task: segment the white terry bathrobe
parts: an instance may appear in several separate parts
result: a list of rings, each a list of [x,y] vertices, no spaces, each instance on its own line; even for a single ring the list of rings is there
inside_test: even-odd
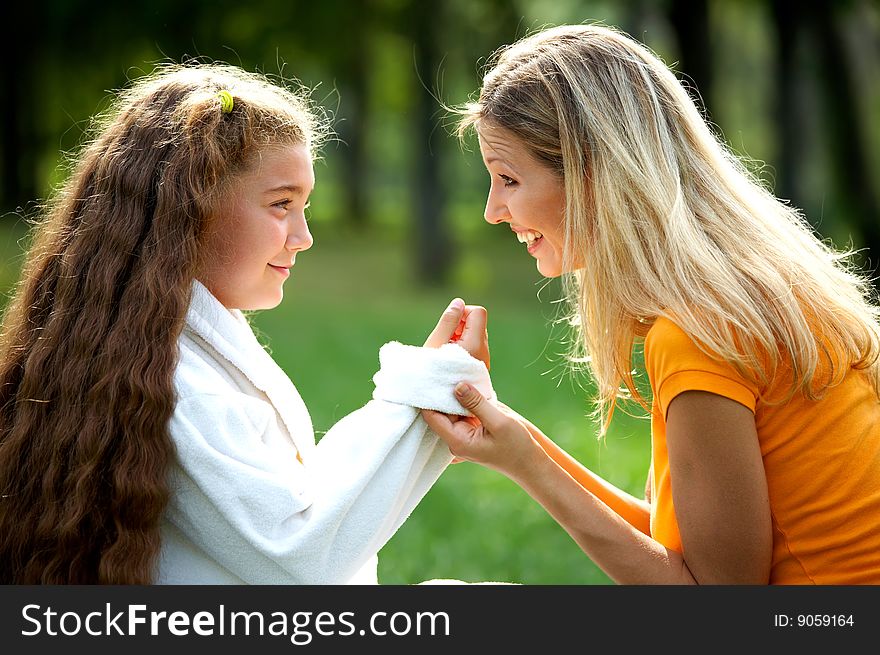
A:
[[[171,496],[162,524],[162,545],[155,582],[168,584],[377,584],[377,555],[451,461],[449,450],[426,426],[416,407],[466,415],[451,391],[458,381],[469,381],[489,397],[495,397],[486,366],[452,343],[435,350],[392,343],[382,346],[372,401],[335,424],[316,446],[309,412],[292,382],[259,343],[241,312],[226,309],[197,281],[179,345],[181,357],[174,376],[178,401],[169,427],[177,453],[169,476]]]

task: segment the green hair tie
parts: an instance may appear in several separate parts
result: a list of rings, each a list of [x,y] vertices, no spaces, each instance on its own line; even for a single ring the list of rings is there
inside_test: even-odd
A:
[[[232,112],[234,105],[234,100],[232,95],[229,91],[225,90],[218,91],[217,97],[219,98],[221,106],[221,110],[223,114],[228,114]]]

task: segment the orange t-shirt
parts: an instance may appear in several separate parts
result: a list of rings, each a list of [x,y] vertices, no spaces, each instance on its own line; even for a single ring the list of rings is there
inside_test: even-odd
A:
[[[666,413],[671,401],[680,393],[690,390],[707,391],[733,400],[753,410],[768,486],[773,528],[772,584],[880,584],[880,402],[864,372],[851,368],[840,384],[829,388],[821,400],[811,401],[798,392],[789,402],[775,405],[763,403],[762,398],[783,398],[790,379],[781,374],[762,390],[740,375],[732,365],[706,355],[674,322],[662,317],[651,328],[645,340],[645,362],[653,394],[652,425],[651,536],[670,549],[683,552],[673,503],[666,440]]]

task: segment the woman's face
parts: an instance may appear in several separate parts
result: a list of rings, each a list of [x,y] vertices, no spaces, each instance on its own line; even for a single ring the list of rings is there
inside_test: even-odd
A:
[[[490,175],[491,183],[484,216],[486,221],[492,224],[506,223],[536,260],[539,272],[546,277],[559,277],[563,271],[564,225],[565,198],[563,180],[549,167],[537,161],[514,135],[505,129],[483,122],[478,127],[479,144],[484,163]]]
[[[233,184],[224,202],[221,212],[208,229],[203,269],[198,278],[224,306],[230,309],[266,309],[276,307],[283,299],[283,284],[290,274],[297,253],[310,248],[313,242],[304,214],[315,180],[310,152],[305,144],[271,147],[260,152],[253,162]]]

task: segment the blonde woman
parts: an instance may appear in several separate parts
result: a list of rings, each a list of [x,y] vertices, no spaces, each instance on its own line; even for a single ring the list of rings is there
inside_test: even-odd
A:
[[[484,79],[479,98],[463,110],[460,131],[475,127],[491,183],[484,219],[514,231],[545,277],[564,276],[579,342],[598,389],[598,413],[604,434],[618,398],[630,394],[651,410],[652,461],[645,501],[623,492],[574,461],[536,427],[508,407],[484,398],[468,384],[458,385],[459,401],[479,418],[478,422],[426,411],[426,419],[459,459],[482,463],[517,482],[554,517],[612,580],[622,584],[880,584],[880,325],[867,283],[813,234],[800,215],[761,186],[711,132],[674,74],[642,45],[615,29],[584,25],[553,28],[528,37],[502,51]],[[651,397],[642,397],[635,382],[633,347],[642,341]]]

